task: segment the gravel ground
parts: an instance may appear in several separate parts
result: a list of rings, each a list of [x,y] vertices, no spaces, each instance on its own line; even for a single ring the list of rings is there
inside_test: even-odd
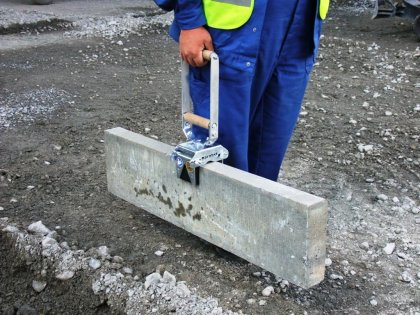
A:
[[[84,277],[90,280],[93,293],[99,296],[99,304],[105,303],[112,308],[114,313],[137,314],[153,313],[162,314],[166,313],[181,314],[201,314],[234,315],[238,313],[222,310],[215,299],[205,299],[192,292],[183,281],[177,281],[175,276],[164,270],[159,270],[149,275],[144,280],[132,275],[132,269],[124,266],[124,259],[119,256],[111,256],[107,247],[92,248],[87,252],[75,248],[71,249],[66,241],[57,242],[58,234],[56,230],[60,230],[59,226],[54,230],[50,230],[40,221],[31,223],[26,230],[21,230],[3,217],[0,221],[0,228],[2,232],[2,242],[12,245],[7,255],[16,254],[18,259],[13,266],[1,266],[6,269],[21,265],[23,261],[32,266],[33,279],[31,283],[33,290],[38,293],[43,292],[49,285],[49,281],[53,278],[59,282],[71,281],[75,276]],[[21,314],[30,310],[43,309],[42,303],[33,306],[22,304],[18,306],[17,313]],[[64,308],[64,313],[70,310]]]
[[[409,21],[396,18],[371,21],[371,5],[364,1],[344,2],[346,8],[334,7],[325,25],[319,56],[302,109],[298,125],[279,179],[283,183],[329,199],[328,251],[326,279],[320,285],[304,290],[236,257],[221,253],[212,246],[157,218],[108,194],[106,188],[103,137],[104,129],[120,126],[173,145],[183,140],[179,122],[179,63],[176,46],[166,35],[170,15],[156,15],[154,10],[140,7],[115,15],[80,17],[71,30],[54,29],[54,42],[49,41],[52,32],[13,34],[20,42],[29,42],[26,46],[1,45],[10,35],[0,37],[0,217],[9,217],[2,220],[1,242],[0,305],[6,314],[41,312],[53,314],[90,314],[151,313],[164,314],[171,309],[178,285],[192,294],[175,302],[184,315],[194,313],[189,308],[197,303],[216,312],[258,314],[420,314],[420,162],[419,158],[420,116],[420,49]],[[28,225],[41,220],[54,231],[49,240],[27,232]],[[30,254],[35,262],[27,263],[27,248],[16,249],[16,243],[30,240],[36,250]],[[42,247],[60,245],[58,256],[44,257]],[[132,289],[121,296],[118,291],[124,285]],[[157,281],[146,290],[144,284],[148,281]],[[35,37],[42,45],[32,42]]]

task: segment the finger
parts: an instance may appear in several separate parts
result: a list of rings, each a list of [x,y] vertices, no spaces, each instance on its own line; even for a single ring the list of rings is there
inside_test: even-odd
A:
[[[198,67],[197,66],[193,58],[190,57],[186,59],[186,62],[190,65],[194,67]]]
[[[213,45],[212,40],[208,40],[210,41],[206,41],[205,44],[205,49],[212,51],[214,51],[214,49]]]
[[[202,56],[202,55],[201,51],[200,54],[197,55],[193,60],[194,64],[198,67],[201,67],[205,65],[205,62]]]

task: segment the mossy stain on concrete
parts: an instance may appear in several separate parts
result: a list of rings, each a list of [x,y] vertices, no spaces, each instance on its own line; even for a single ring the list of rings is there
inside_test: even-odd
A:
[[[136,187],[134,187],[134,190],[136,194],[136,197],[138,197],[141,195],[145,195],[155,197],[153,191],[146,189],[148,188],[142,189],[140,189]],[[171,200],[168,196],[165,200],[165,198],[160,191],[156,197],[159,201],[166,205],[171,209],[173,208],[173,205]]]
[[[200,213],[196,213],[192,218],[194,219],[192,220],[196,220],[201,221],[201,214]]]
[[[192,204],[189,204],[187,208],[185,208],[184,204],[178,201],[178,206],[175,210],[174,212],[175,216],[180,217],[185,217],[187,214],[191,216],[191,211],[193,208]]]

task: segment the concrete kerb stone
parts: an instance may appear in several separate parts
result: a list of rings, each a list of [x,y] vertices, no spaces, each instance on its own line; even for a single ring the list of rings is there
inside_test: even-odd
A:
[[[173,147],[121,128],[116,128],[105,131],[105,140],[108,188],[111,193],[214,244],[247,260],[273,273],[278,276],[304,288],[308,288],[321,282],[324,278],[325,266],[327,212],[327,203],[324,199],[219,163],[208,164],[200,170],[200,185],[196,187],[177,178],[174,162],[169,159]]]

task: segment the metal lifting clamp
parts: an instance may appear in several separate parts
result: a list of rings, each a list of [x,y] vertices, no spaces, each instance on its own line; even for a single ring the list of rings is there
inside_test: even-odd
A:
[[[210,79],[210,119],[199,116],[193,113],[193,107],[190,93],[188,75],[189,77],[189,64],[182,62],[181,80],[182,84],[182,121],[183,131],[188,141],[177,145],[171,156],[176,163],[176,169],[178,177],[195,185],[199,185],[199,168],[210,162],[222,161],[228,157],[228,150],[221,145],[214,145],[218,138],[219,106],[219,60],[218,56],[214,51],[203,50],[203,58],[211,62]],[[194,125],[207,129],[209,133],[205,143],[193,138],[192,126]]]

